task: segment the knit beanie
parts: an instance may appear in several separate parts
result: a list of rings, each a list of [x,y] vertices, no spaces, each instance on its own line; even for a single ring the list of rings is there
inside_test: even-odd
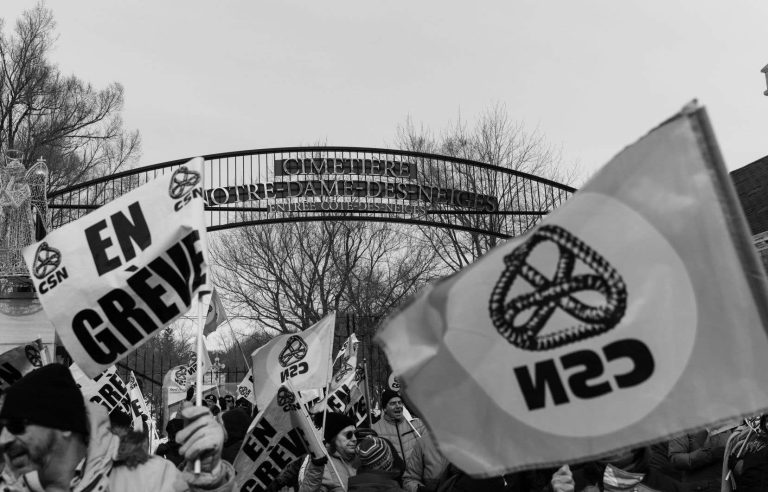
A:
[[[387,406],[388,403],[391,399],[396,397],[401,398],[400,394],[397,392],[393,391],[389,389],[385,389],[382,394],[381,401],[382,408]]]
[[[349,426],[355,426],[355,421],[345,415],[333,412],[327,412],[325,422],[324,437],[325,441],[329,443],[345,428]],[[315,422],[319,428],[322,424],[323,413],[315,414]]]
[[[59,364],[49,364],[28,373],[11,386],[5,393],[5,400],[0,413],[0,419],[22,419],[34,424],[50,428],[76,432],[87,436],[89,432],[84,399],[70,371],[66,366]]]
[[[390,446],[386,443],[384,439],[379,437],[369,436],[359,442],[356,447],[356,451],[361,463],[361,466],[367,469],[374,470],[388,471],[392,469],[393,461],[393,457]]]

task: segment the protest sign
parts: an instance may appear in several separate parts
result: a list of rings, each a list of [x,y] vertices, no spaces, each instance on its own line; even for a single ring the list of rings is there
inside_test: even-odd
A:
[[[315,458],[323,456],[325,451],[319,440],[317,433],[300,404],[295,392],[286,386],[280,386],[269,402],[257,415],[249,428],[239,452],[233,464],[236,472],[236,490],[264,491],[285,467],[308,452]]]
[[[254,398],[259,408],[266,406],[280,385],[290,380],[296,390],[324,388],[328,382],[329,370],[335,323],[335,313],[332,312],[308,329],[300,333],[282,335],[274,338],[252,353],[252,366]]]
[[[443,452],[451,462],[472,475],[486,476],[594,458],[743,415],[758,413],[768,408],[768,389],[763,381],[768,369],[766,281],[703,108],[690,106],[620,153],[567,202],[526,235],[495,248],[465,270],[428,287],[390,320],[377,336],[409,398],[429,424]]]
[[[36,290],[47,315],[72,358],[87,375],[94,377],[121,359],[189,310],[197,293],[208,289],[207,245],[203,209],[202,158],[196,158],[167,175],[162,175],[79,219],[51,232],[42,240],[25,248],[23,253]]]
[[[129,391],[128,395],[132,412],[134,430],[141,431],[143,428],[144,421],[149,427],[151,420],[151,415],[148,409],[143,395],[136,379],[135,375],[132,370],[129,376],[128,387]]]
[[[132,412],[128,389],[118,374],[115,366],[109,367],[95,378],[90,378],[79,368],[77,364],[71,364],[70,370],[76,383],[80,389],[85,399],[102,406],[110,413],[116,410],[124,413],[130,417]]]
[[[7,389],[26,374],[37,368],[42,367],[45,362],[45,354],[42,342],[39,339],[31,342],[26,343],[0,354],[0,395],[4,393]]]

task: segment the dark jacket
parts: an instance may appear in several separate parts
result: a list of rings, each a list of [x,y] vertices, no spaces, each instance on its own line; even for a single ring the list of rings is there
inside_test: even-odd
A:
[[[399,485],[397,480],[399,472],[393,471],[369,470],[361,467],[356,475],[349,478],[348,485],[348,492],[406,492]]]
[[[682,480],[690,491],[719,492],[721,487],[721,476],[725,447],[729,434],[723,433],[709,439],[707,430],[703,430],[673,439],[669,442],[669,459],[672,467],[683,472]]]

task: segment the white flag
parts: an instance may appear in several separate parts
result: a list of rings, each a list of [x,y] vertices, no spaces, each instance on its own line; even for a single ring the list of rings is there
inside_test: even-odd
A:
[[[256,404],[253,391],[253,380],[252,371],[250,368],[248,372],[245,376],[242,381],[238,384],[237,391],[237,398],[244,398],[252,404]]]
[[[164,175],[120,197],[87,215],[48,234],[43,240],[24,249],[23,254],[43,307],[70,355],[87,375],[94,377],[124,357],[189,310],[197,292],[209,290],[206,233],[203,206],[203,158],[195,158],[169,175]]]
[[[303,332],[278,336],[252,353],[252,366],[254,397],[258,407],[263,408],[268,404],[280,385],[290,379],[295,390],[324,388],[328,382],[331,351],[334,337],[335,313],[332,312]]]
[[[588,459],[768,408],[768,339],[766,335],[768,299],[764,273],[756,257],[746,226],[703,108],[685,109],[619,154],[566,203],[525,236],[503,244],[466,269],[427,288],[399,314],[395,315],[378,335],[394,371],[404,380],[407,396],[425,418],[448,459],[464,471],[479,476],[492,476],[517,470]]]

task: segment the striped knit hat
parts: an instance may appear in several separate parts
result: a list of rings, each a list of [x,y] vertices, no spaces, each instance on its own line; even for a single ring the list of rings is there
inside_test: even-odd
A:
[[[360,458],[361,466],[367,469],[376,470],[388,471],[392,469],[393,461],[393,456],[389,445],[382,438],[374,436],[367,436],[358,443],[356,447],[357,454]]]

